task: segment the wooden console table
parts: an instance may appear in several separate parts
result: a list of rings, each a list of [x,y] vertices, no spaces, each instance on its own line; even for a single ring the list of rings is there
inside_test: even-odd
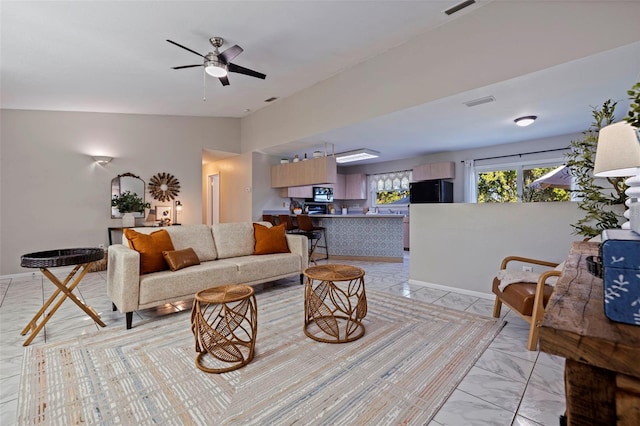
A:
[[[565,369],[566,416],[568,425],[640,425],[640,327],[610,321],[604,314],[603,287],[602,279],[592,276],[587,269],[585,257],[598,254],[598,243],[574,242],[566,262],[564,270],[556,285],[554,292],[546,308],[539,335],[541,351],[566,358]]]

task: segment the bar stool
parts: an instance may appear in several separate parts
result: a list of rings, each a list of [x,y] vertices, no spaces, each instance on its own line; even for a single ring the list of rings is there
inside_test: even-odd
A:
[[[276,220],[274,215],[268,214],[263,214],[262,216],[262,220],[270,223],[274,226],[278,225],[277,224]]]
[[[328,244],[326,236],[326,228],[321,226],[314,226],[311,219],[309,215],[297,215],[297,219],[299,228],[302,232],[314,234],[319,231],[321,233],[321,237],[324,238],[324,245],[319,245],[319,238],[315,241],[315,245],[313,245],[314,252],[316,248],[325,248],[325,257],[315,259],[314,262],[317,260],[326,260],[329,258],[328,253]]]
[[[285,228],[286,232],[296,232],[299,228],[293,224],[293,221],[290,215],[282,214],[278,215],[278,216],[280,224],[285,224]]]

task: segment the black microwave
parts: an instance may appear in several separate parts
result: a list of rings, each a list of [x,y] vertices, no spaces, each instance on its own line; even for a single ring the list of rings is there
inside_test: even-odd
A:
[[[313,202],[323,203],[329,203],[333,202],[333,188],[329,187],[313,187]]]

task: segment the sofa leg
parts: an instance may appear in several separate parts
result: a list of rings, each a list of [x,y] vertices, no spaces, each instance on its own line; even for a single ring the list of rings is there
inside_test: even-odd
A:
[[[133,312],[128,312],[124,315],[126,315],[126,329],[128,330],[132,328],[132,322]]]
[[[304,274],[300,274],[300,284],[302,285],[304,282]]]
[[[112,303],[112,311],[114,311],[114,313],[117,309],[116,305],[114,304],[116,303]]]

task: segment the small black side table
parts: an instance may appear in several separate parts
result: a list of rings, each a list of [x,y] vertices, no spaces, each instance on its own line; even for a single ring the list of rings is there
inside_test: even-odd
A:
[[[104,250],[100,248],[73,248],[44,251],[26,254],[21,257],[21,267],[38,268],[57,288],[23,330],[20,335],[31,333],[22,346],[28,346],[66,299],[70,299],[77,305],[101,327],[106,326],[95,310],[78,299],[72,292],[84,277],[93,263],[100,260],[104,257]],[[47,269],[53,267],[69,266],[76,265],[62,282]],[[44,313],[62,292],[61,297],[49,312]],[[73,277],[80,271],[79,275],[73,281]],[[42,316],[42,322],[38,322]]]

